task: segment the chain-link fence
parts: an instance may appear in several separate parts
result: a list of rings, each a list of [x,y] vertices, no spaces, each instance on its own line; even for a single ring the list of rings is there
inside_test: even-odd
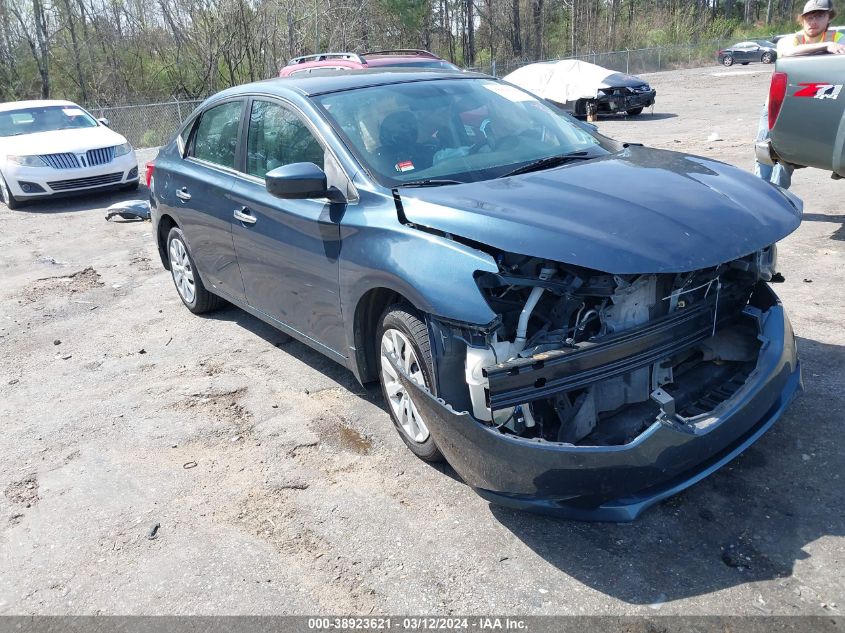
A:
[[[156,147],[164,144],[173,136],[181,124],[203,100],[179,101],[174,101],[146,104],[105,107],[93,106],[86,108],[97,117],[108,119],[110,128],[125,136],[134,147],[141,148]]]
[[[166,143],[201,100],[180,101],[176,100],[162,103],[105,107],[94,106],[87,108],[96,116],[108,119],[111,128],[125,136],[133,146],[140,148],[156,147]],[[568,58],[584,60],[615,71],[634,74],[681,68],[693,68],[716,63],[716,52],[734,41],[717,40],[682,46],[658,47],[586,54]],[[503,76],[524,65],[537,60],[522,59],[488,63],[469,69],[497,76]]]
[[[716,63],[716,55],[719,49],[732,45],[736,40],[714,40],[694,44],[636,49],[607,52],[594,52],[563,58],[583,60],[618,72],[635,74],[683,68],[692,68]],[[469,69],[501,77],[524,65],[538,61],[533,59],[517,59],[519,60],[495,61],[472,67]]]

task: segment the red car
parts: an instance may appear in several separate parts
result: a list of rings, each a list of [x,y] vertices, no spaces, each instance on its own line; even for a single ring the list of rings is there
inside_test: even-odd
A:
[[[427,68],[434,69],[460,71],[458,67],[430,52],[424,50],[408,49],[374,51],[361,54],[345,52],[337,53],[324,53],[300,56],[292,59],[279,72],[280,77],[309,75],[315,69],[339,70],[348,69],[365,69],[383,67]]]

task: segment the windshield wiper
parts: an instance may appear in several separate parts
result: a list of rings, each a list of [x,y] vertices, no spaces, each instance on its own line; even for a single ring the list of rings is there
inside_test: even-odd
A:
[[[589,160],[598,156],[590,154],[586,151],[577,151],[569,153],[542,158],[528,163],[516,169],[499,176],[501,178],[517,175],[561,165],[574,160]]]
[[[395,185],[398,187],[432,187],[459,184],[465,184],[465,182],[461,181],[446,179],[420,179],[422,180],[410,181]]]

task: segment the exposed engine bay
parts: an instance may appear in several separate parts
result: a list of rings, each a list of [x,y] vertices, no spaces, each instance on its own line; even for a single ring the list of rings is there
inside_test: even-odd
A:
[[[754,369],[762,342],[758,320],[767,306],[754,307],[752,296],[757,284],[783,280],[776,271],[776,248],[771,246],[752,254],[711,268],[678,273],[615,275],[530,257],[497,253],[498,273],[480,273],[475,280],[498,319],[484,331],[441,322],[431,324],[442,353],[438,361],[439,394],[457,410],[467,410],[477,420],[502,432],[524,438],[586,446],[626,445],[659,419],[674,424],[686,420],[707,418],[707,414],[738,391]],[[519,387],[501,395],[495,390],[520,382]],[[696,319],[695,327],[681,324]],[[520,393],[526,400],[514,402]],[[661,331],[664,339],[654,338]]]

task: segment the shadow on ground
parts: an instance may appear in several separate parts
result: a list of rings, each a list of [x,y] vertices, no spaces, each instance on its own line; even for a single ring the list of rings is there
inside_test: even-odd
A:
[[[371,391],[380,398],[380,393],[377,388],[367,390],[358,383],[352,372],[321,353],[239,308],[233,305],[227,305],[224,309],[202,315],[203,318],[232,322],[303,362],[312,368],[320,372],[342,387],[357,395],[361,396],[367,393],[369,397]]]
[[[658,121],[668,119],[675,118],[679,115],[672,113],[665,113],[657,112],[652,114],[645,110],[642,114],[625,117],[632,120],[636,119],[637,122],[641,122]],[[623,118],[618,115],[599,115],[599,121],[612,121]]]
[[[830,239],[841,241],[845,241],[845,215],[832,215],[813,213],[805,213],[802,217],[803,221],[825,222],[834,223],[838,223],[842,225],[831,234]]]
[[[26,202],[23,206],[13,212],[17,213],[40,214],[52,214],[88,211],[98,213],[111,204],[128,200],[149,200],[149,190],[143,185],[139,185],[137,190],[124,191],[120,190],[69,194],[59,197],[52,197],[41,200],[34,200]]]
[[[737,585],[791,576],[795,562],[809,557],[804,547],[825,536],[845,536],[845,489],[840,478],[845,471],[845,456],[839,448],[840,424],[845,407],[845,395],[837,387],[837,376],[845,374],[845,348],[799,338],[806,389],[769,433],[733,462],[694,487],[650,509],[635,522],[627,524],[583,523],[530,514],[490,505],[492,515],[525,544],[564,573],[605,594],[633,604],[648,604],[707,594]],[[353,393],[385,408],[377,384],[362,388],[349,370],[238,308],[228,307],[206,318],[231,321],[311,366]],[[461,479],[448,464],[432,465],[443,476]]]
[[[809,557],[804,547],[823,537],[845,535],[845,517],[841,512],[845,499],[841,477],[845,470],[845,457],[838,445],[845,397],[836,386],[836,377],[845,373],[845,348],[799,338],[806,389],[769,433],[733,462],[699,484],[647,511],[633,524],[578,523],[536,516],[491,506],[491,512],[513,534],[555,567],[598,591],[633,604],[650,604],[712,593],[736,585],[791,576],[795,562]]]

